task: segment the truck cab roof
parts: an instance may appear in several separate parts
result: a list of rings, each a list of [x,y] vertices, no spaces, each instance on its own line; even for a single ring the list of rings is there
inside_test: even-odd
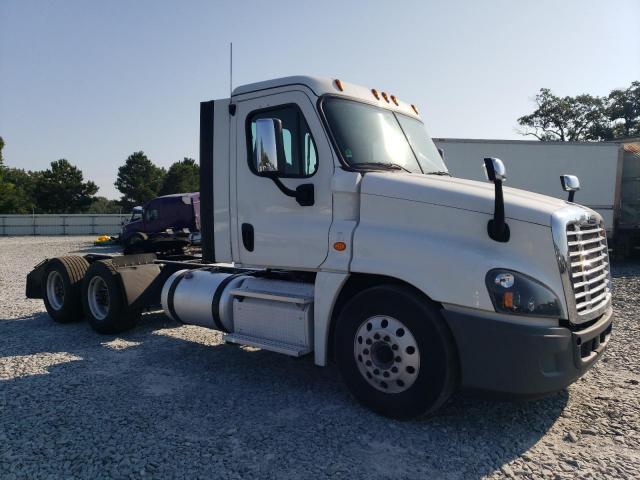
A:
[[[337,79],[298,75],[273,79],[244,85],[236,87],[232,93],[232,98],[238,96],[270,89],[297,85],[307,87],[318,97],[330,94],[359,100],[402,113],[420,119],[417,109],[409,103],[400,100],[395,95],[376,88],[371,88],[347,82]]]

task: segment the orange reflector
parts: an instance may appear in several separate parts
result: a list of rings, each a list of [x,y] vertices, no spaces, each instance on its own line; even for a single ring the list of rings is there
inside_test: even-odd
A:
[[[338,241],[340,242],[334,242],[334,249],[338,251],[342,251],[346,250],[347,246],[345,242]]]
[[[417,115],[419,115],[419,113],[415,105],[412,104],[411,107],[416,114]]]
[[[512,310],[514,305],[513,304],[513,292],[505,292],[503,298],[503,304],[505,308],[510,309]]]
[[[389,100],[389,99],[386,93],[387,92],[381,92],[381,94],[384,99],[388,104]]]
[[[399,103],[395,95],[391,95],[390,97],[393,102],[396,106],[399,106]]]
[[[341,91],[343,91],[344,90],[342,82],[338,79],[335,79],[334,83],[335,83],[336,88]]]
[[[374,96],[378,101],[380,98],[378,91],[375,89],[371,89],[371,91]]]

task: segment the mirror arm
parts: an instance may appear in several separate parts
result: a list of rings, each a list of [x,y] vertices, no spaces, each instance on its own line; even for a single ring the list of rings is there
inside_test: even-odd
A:
[[[304,206],[314,206],[314,183],[300,185],[294,190],[290,189],[275,175],[267,175],[276,185],[281,192],[285,195],[296,199],[299,205]]]
[[[269,178],[275,183],[278,188],[284,195],[295,198],[296,196],[296,191],[288,188],[277,176],[273,175],[268,175]]]
[[[494,203],[494,218],[488,222],[488,234],[493,240],[504,243],[509,241],[510,236],[510,231],[509,227],[506,223],[505,218],[504,201],[503,196],[502,181],[495,178],[494,183],[495,188]]]

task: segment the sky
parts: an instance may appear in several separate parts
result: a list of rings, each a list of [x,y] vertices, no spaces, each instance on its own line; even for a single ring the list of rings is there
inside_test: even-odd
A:
[[[119,167],[132,152],[142,150],[158,165],[166,167],[184,157],[198,158],[199,101],[229,97],[229,42],[233,42],[234,58],[233,86],[289,75],[306,74],[340,79],[394,93],[400,98],[417,105],[432,137],[518,139],[517,118],[534,110],[533,97],[542,86],[560,95],[604,94],[640,79],[640,34],[635,26],[640,16],[640,0],[536,0],[361,1],[280,1],[50,0],[0,0],[0,134],[5,141],[4,159],[8,166],[36,170],[48,168],[50,162],[63,157],[82,169],[86,178],[97,182],[102,196],[120,198],[113,184]]]

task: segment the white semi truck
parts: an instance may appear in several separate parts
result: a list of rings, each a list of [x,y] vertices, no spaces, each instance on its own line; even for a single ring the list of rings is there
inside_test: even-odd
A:
[[[570,202],[501,186],[506,172],[500,159],[483,160],[490,183],[453,178],[427,133],[416,108],[385,92],[335,80],[296,76],[236,87],[231,98],[202,102],[200,117],[201,208],[202,258],[160,258],[147,254],[108,258],[97,255],[61,257],[44,261],[27,276],[27,297],[43,298],[49,314],[60,323],[86,319],[98,333],[117,333],[132,327],[142,311],[161,307],[176,322],[199,325],[224,332],[225,341],[297,356],[311,354],[319,367],[335,360],[350,392],[367,407],[390,417],[409,417],[436,411],[457,388],[495,392],[528,398],[558,391],[576,380],[601,357],[611,337],[612,315],[607,245],[602,217],[592,210]]]

